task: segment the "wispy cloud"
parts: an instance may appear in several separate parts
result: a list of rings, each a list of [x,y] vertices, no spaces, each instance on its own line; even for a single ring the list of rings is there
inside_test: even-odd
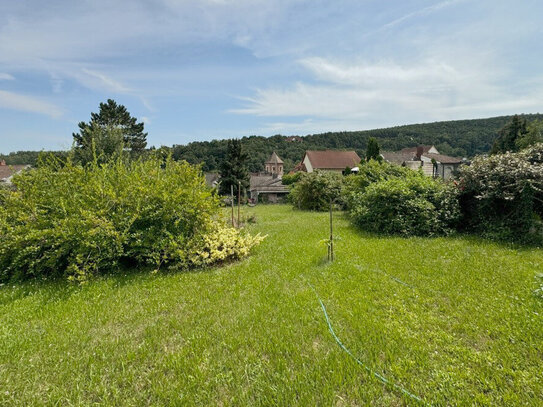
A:
[[[100,72],[84,68],[83,67],[82,72],[86,74],[89,78],[79,77],[82,82],[92,87],[97,86],[107,91],[118,93],[128,93],[133,91],[118,81]]]
[[[382,26],[383,29],[391,28],[413,18],[421,16],[425,16],[448,7],[467,1],[468,0],[446,0],[417,10],[406,14],[387,23]]]
[[[53,118],[57,118],[61,117],[63,113],[62,109],[55,105],[41,99],[7,91],[0,90],[0,107],[8,109],[37,113],[49,116]]]
[[[7,73],[4,73],[0,72],[0,80],[14,80],[15,78],[11,75]]]

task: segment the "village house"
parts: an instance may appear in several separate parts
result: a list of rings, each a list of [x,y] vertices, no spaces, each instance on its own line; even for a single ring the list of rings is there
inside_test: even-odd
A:
[[[356,167],[360,163],[361,159],[355,151],[343,151],[333,150],[313,151],[309,150],[305,152],[302,162],[295,167],[294,171],[304,171],[309,173],[315,170],[322,170],[340,172],[344,171],[347,167],[351,168]]]
[[[30,167],[30,165],[10,165],[9,167],[3,159],[0,163],[0,183],[3,184],[10,185],[12,177],[16,174]]]
[[[282,178],[284,171],[284,162],[274,151],[269,159],[265,163],[265,173],[253,173],[250,177],[250,197],[253,202],[264,201],[272,203],[276,203],[282,201],[289,191],[288,187],[282,184]]]
[[[248,190],[250,199],[254,202],[262,201],[272,203],[277,203],[282,201],[289,191],[288,187],[282,184],[282,178],[284,171],[284,162],[274,151],[268,160],[264,163],[265,171],[263,172],[250,174],[250,181]],[[212,188],[217,188],[220,182],[220,174],[216,173],[205,173],[206,184]]]
[[[433,146],[421,146],[409,148],[405,148],[397,152],[382,152],[381,155],[385,161],[410,168],[416,170],[421,168],[425,175],[446,180],[452,177],[464,160],[460,158],[440,154],[438,150]]]
[[[285,141],[290,142],[303,142],[303,139],[301,137],[297,136],[290,136],[286,137]]]

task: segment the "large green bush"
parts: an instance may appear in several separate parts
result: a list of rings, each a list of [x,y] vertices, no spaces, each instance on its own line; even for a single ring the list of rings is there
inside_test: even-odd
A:
[[[388,234],[428,236],[445,235],[452,233],[455,229],[459,214],[457,195],[454,187],[413,172],[416,176],[409,176],[405,178],[392,178],[370,184],[353,198],[351,212],[351,216],[354,223],[363,229],[368,231]]]
[[[475,158],[470,166],[462,169],[459,176],[460,200],[462,211],[462,225],[465,230],[479,233],[485,236],[502,240],[524,242],[543,242],[542,226],[541,221],[543,214],[543,142],[518,153],[509,153],[493,155],[488,157],[483,156]]]
[[[188,268],[245,256],[251,247],[260,241],[260,236],[252,237],[226,227],[219,220],[219,200],[207,186],[199,168],[186,163],[157,158],[126,163],[119,160],[102,165],[76,166],[69,162],[62,166],[57,166],[52,163],[14,177],[13,182],[15,187],[14,191],[3,191],[0,200],[0,280],[15,278],[63,276],[80,280],[102,272],[114,270],[123,263],[134,265],[150,264],[156,269],[166,266],[181,268]]]
[[[296,208],[307,210],[325,211],[329,209],[331,200],[341,204],[341,192],[343,180],[343,174],[329,171],[320,171],[318,170],[311,173],[303,173],[299,181],[295,183],[290,192],[289,199]]]
[[[408,168],[382,161],[372,160],[361,163],[357,174],[351,174],[345,178],[342,190],[342,197],[347,209],[351,209],[356,201],[358,200],[357,196],[365,191],[368,186],[377,182],[394,178],[413,178],[421,175],[418,171],[414,171]]]

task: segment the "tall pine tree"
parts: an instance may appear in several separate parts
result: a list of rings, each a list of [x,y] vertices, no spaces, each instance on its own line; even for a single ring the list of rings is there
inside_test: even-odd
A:
[[[105,132],[110,132],[113,130],[120,132],[124,149],[130,151],[133,156],[143,152],[147,144],[146,139],[148,133],[144,133],[144,122],[137,123],[137,119],[131,116],[124,105],[117,104],[113,99],[108,99],[106,103],[100,103],[99,108],[99,113],[91,113],[91,118],[90,122],[80,122],[78,125],[79,129],[79,133],[73,133],[76,155],[77,156],[78,150],[84,150],[90,148],[96,135],[101,133],[97,130],[101,129]],[[81,151],[79,155],[84,156],[90,155],[85,151]],[[97,140],[94,141],[96,145]]]
[[[249,174],[247,166],[248,156],[243,150],[241,141],[237,139],[231,139],[233,140],[228,140],[227,149],[225,158],[220,167],[220,174],[221,178],[219,192],[222,194],[226,195],[230,194],[232,184],[234,187],[234,192],[237,196],[239,182],[241,185],[241,191],[249,186]]]

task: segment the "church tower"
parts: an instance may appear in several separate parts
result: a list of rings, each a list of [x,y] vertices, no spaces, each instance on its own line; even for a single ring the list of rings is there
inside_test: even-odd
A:
[[[283,174],[283,167],[284,163],[275,152],[273,152],[269,159],[265,162],[265,169],[267,173],[271,174],[276,177],[281,178]]]

